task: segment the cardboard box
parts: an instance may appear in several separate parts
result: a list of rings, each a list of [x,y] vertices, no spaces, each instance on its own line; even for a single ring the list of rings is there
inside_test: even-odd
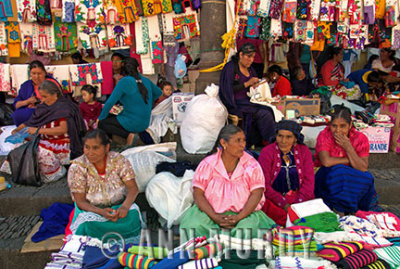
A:
[[[289,110],[293,110],[296,117],[301,116],[319,115],[320,113],[320,98],[303,98],[299,99],[295,98],[292,98],[288,97],[290,98],[285,98],[280,101],[279,103],[275,104],[278,110],[280,110],[284,115],[287,119],[287,111]]]
[[[179,127],[181,125],[188,103],[191,101],[194,96],[194,93],[186,93],[180,92],[178,93],[174,93],[172,96],[172,102],[173,118]]]
[[[368,138],[370,146],[370,153],[387,153],[389,150],[390,140],[391,128],[385,127],[375,127],[369,126],[371,127],[360,129],[359,131],[365,134]]]
[[[394,102],[396,103],[386,104],[382,104],[380,109],[380,113],[383,114],[390,116],[391,119],[394,124],[394,125],[391,130],[390,147],[390,151],[393,151],[397,153],[400,153],[400,139],[399,141],[400,135],[400,107],[399,102]]]

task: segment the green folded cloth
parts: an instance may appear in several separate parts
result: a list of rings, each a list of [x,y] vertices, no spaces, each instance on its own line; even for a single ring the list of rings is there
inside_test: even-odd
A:
[[[167,248],[157,247],[136,246],[133,246],[128,249],[128,251],[129,253],[134,254],[141,254],[139,255],[150,257],[156,259],[163,259],[168,256],[168,252],[169,252]]]
[[[338,231],[343,231],[343,230],[339,228],[339,222],[336,214],[332,212],[323,212],[325,213],[320,213],[302,218],[295,220],[294,223],[296,225],[303,226],[311,228],[315,230],[315,232],[326,232],[326,233]]]
[[[225,258],[227,256],[223,255],[223,258],[219,264],[222,268],[227,269],[253,269],[257,266],[263,264],[264,264],[268,265],[265,259],[258,259],[258,251],[252,250],[251,249],[250,254],[248,258],[244,259],[239,257],[236,250],[230,250],[229,252],[230,256],[229,260]],[[247,254],[243,250],[243,255]]]

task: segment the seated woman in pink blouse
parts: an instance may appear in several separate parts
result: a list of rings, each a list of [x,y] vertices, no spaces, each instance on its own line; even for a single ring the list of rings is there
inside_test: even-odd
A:
[[[287,120],[283,120],[277,123],[276,130],[276,141],[263,149],[258,160],[263,170],[265,178],[265,191],[266,201],[263,207],[263,211],[278,224],[284,226],[287,218],[287,211],[290,205],[294,203],[298,203],[310,200],[314,198],[314,175],[312,155],[308,147],[303,144],[304,137],[301,133],[302,127],[297,122]]]
[[[231,236],[238,237],[242,236],[240,230],[243,230],[243,236],[247,238],[257,237],[257,229],[262,228],[269,229],[275,223],[260,210],[265,202],[264,193],[264,177],[260,166],[256,160],[250,155],[244,151],[246,145],[245,134],[239,127],[232,125],[227,125],[221,129],[216,143],[218,148],[217,152],[207,157],[201,162],[196,170],[193,181],[193,194],[195,204],[185,214],[180,224],[181,236],[184,240],[191,236],[190,230],[195,229],[195,236],[209,236],[211,231],[223,229],[230,230]],[[247,234],[248,228],[252,231],[251,235]]]
[[[316,166],[321,166],[316,175],[315,186],[315,196],[323,199],[328,206],[340,214],[347,213],[354,213],[359,210],[369,211],[376,202],[377,197],[374,185],[374,178],[368,171],[369,143],[368,139],[363,133],[356,131],[352,124],[351,113],[349,109],[343,106],[337,105],[334,109],[330,126],[326,127],[318,136],[317,140],[315,158],[316,156]]]
[[[343,59],[343,49],[341,48],[333,48],[332,51],[332,55],[330,60],[323,64],[319,74],[318,81],[318,85],[321,86],[335,86],[339,84],[343,79],[344,81],[344,67],[342,63]]]

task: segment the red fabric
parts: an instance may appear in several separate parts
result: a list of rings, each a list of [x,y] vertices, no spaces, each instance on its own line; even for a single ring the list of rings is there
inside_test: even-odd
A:
[[[71,212],[69,217],[69,221],[65,229],[65,240],[63,241],[67,242],[66,238],[67,239],[69,235],[72,235],[72,231],[70,229],[71,224],[74,216],[75,210],[75,208],[73,208],[72,212]]]
[[[340,158],[347,157],[346,151],[336,143],[332,133],[328,125],[324,130],[319,133],[315,149],[315,166],[317,167],[321,166],[321,164],[318,156],[319,152],[324,151],[329,152],[330,156]],[[361,132],[357,131],[353,128],[351,128],[349,134],[349,138],[352,145],[359,157],[368,157],[370,148],[369,142],[367,137]]]
[[[84,102],[82,102],[79,106],[80,111],[84,120],[89,123],[91,121],[96,121],[100,115],[102,108],[102,104],[96,101],[93,105],[92,103],[91,105]]]
[[[163,95],[162,95],[155,101],[154,106],[155,107],[163,101],[168,98],[169,97],[167,97]]]
[[[282,97],[286,95],[291,95],[292,93],[291,85],[289,80],[285,77],[284,76],[280,76],[275,85],[272,96],[274,97],[278,95],[279,95]]]
[[[286,226],[287,216],[288,212],[287,212],[282,208],[273,203],[271,200],[267,199],[266,200],[262,209],[262,211],[266,213],[268,217],[269,217],[273,220],[279,225],[284,226]],[[292,204],[295,199],[296,196],[291,196],[287,195],[286,198],[289,204]]]
[[[310,200],[314,198],[314,193],[313,195],[315,181],[312,157],[311,153],[307,146],[298,144],[293,147],[293,152],[297,170],[299,177],[299,185],[300,187],[292,201],[287,200],[289,195],[284,196],[272,188],[272,185],[280,171],[281,167],[281,158],[279,149],[276,142],[263,148],[261,152],[258,160],[263,171],[265,179],[265,197],[273,202],[273,203],[282,208],[288,203],[290,204],[302,202]]]
[[[132,42],[130,54],[130,58],[131,57],[137,60],[139,64],[140,73],[142,73],[142,65],[140,57],[140,55],[136,53],[135,33],[135,23],[132,23],[128,26],[130,26],[131,38],[134,42]]]
[[[332,59],[326,62],[322,67],[320,71],[320,78],[318,85],[321,86],[336,86],[344,77],[344,73],[343,66],[340,66],[340,68],[339,77],[334,77],[332,76],[332,72],[336,66]]]
[[[101,93],[104,95],[110,95],[112,92],[114,88],[114,86],[113,77],[110,75],[108,74],[112,74],[112,62],[110,61],[103,61],[100,63],[102,75],[103,74],[107,74],[105,75],[103,75],[103,81],[101,85]]]

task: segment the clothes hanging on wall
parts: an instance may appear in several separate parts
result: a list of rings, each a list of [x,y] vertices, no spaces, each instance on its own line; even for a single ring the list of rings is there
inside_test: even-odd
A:
[[[21,22],[35,22],[36,20],[36,0],[16,0],[18,13],[18,21]]]
[[[62,52],[72,52],[76,51],[78,42],[77,29],[77,27],[75,23],[63,23],[65,22],[56,21],[54,24],[55,40],[56,50]]]
[[[52,52],[56,51],[55,47],[54,30],[53,26],[49,26],[41,25],[34,23],[32,27],[32,39],[33,49],[42,52]]]
[[[111,50],[126,49],[128,49],[131,45],[132,44],[131,40],[131,36],[130,29],[128,24],[118,24],[114,25],[107,25],[108,42]]]

